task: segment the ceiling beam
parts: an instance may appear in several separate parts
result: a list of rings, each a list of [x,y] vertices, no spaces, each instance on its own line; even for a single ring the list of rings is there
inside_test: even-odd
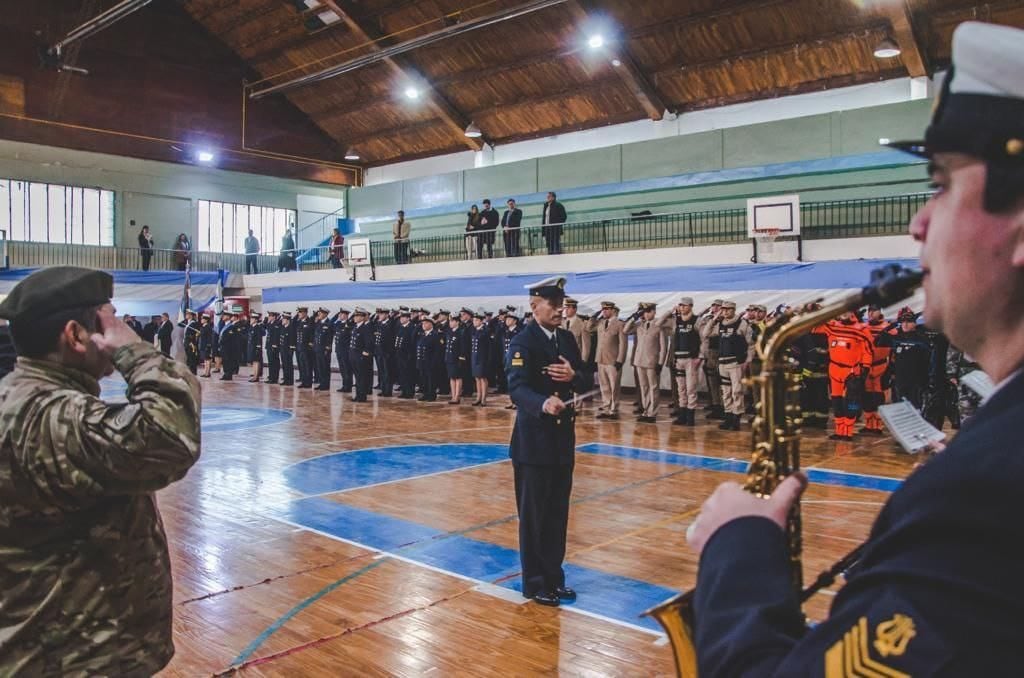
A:
[[[629,34],[629,38],[638,39],[665,32],[671,29],[681,28],[701,24],[717,18],[728,16],[734,16],[740,13],[746,13],[779,5],[791,4],[793,0],[759,0],[755,2],[748,0],[732,0],[728,2],[716,3],[715,7],[709,10],[660,21],[633,29]]]
[[[928,75],[929,70],[925,51],[922,49],[914,23],[913,17],[907,4],[906,0],[887,0],[880,2],[876,0],[871,6],[875,13],[889,20],[892,31],[892,37],[901,49],[901,59],[911,77],[920,77]]]
[[[496,104],[485,108],[472,111],[471,115],[475,118],[524,107],[542,105],[556,101],[561,101],[571,97],[584,95],[619,83],[619,78],[617,74],[610,75],[584,83],[575,83],[558,91],[534,98],[521,97]]]
[[[637,102],[651,120],[658,121],[664,117],[666,109],[663,99],[654,86],[640,69],[629,52],[625,40],[620,44],[609,44],[606,49],[609,61],[620,63],[615,70]],[[572,0],[565,4],[576,20],[578,26],[586,26],[590,21],[589,11],[595,8],[590,0]]]
[[[480,69],[468,69],[456,72],[449,76],[435,81],[436,86],[442,88],[463,83],[470,80],[484,80],[504,72],[517,70],[528,67],[566,58],[574,55],[580,50],[576,48],[569,48],[559,47],[542,52],[534,52],[513,61],[500,63],[493,66]]]
[[[229,25],[222,28],[216,26],[212,27],[215,34],[221,38],[243,27],[249,23],[265,16],[281,10],[285,10],[289,7],[279,0],[275,0],[257,7],[230,20]]]
[[[470,121],[435,88],[424,93],[427,103],[450,130],[453,136],[457,136],[462,143],[474,151],[480,151],[486,142],[483,138],[467,138],[464,133]],[[383,37],[382,32],[375,28],[364,25],[354,17],[354,3],[350,0],[321,0],[323,4],[336,13],[358,39],[364,42],[371,42],[373,51],[379,51],[382,47],[377,41]],[[384,63],[401,79],[416,81],[416,76],[405,58],[401,55],[385,59]]]
[[[409,124],[409,123],[394,127],[380,130],[369,133],[359,137],[350,138],[346,138],[345,146],[359,148],[361,145],[371,141],[375,141],[388,138],[402,134],[415,133],[443,124],[441,120],[437,118],[431,119]]]

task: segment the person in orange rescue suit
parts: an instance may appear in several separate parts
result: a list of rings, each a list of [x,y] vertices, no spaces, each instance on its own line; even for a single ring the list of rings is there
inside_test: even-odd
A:
[[[868,306],[868,320],[864,327],[872,337],[873,360],[870,371],[865,381],[863,409],[865,417],[865,424],[863,432],[873,435],[883,435],[883,423],[877,412],[879,406],[886,402],[885,393],[888,389],[890,359],[892,350],[892,338],[896,331],[895,327],[885,319],[884,314],[877,305]]]
[[[870,373],[874,357],[871,336],[862,323],[858,322],[853,311],[844,314],[837,320],[828,322],[814,329],[815,333],[825,334],[829,341],[829,388],[835,422],[835,431],[831,438],[835,440],[852,440],[855,421],[860,411],[862,394],[848,389],[859,378],[866,378]]]

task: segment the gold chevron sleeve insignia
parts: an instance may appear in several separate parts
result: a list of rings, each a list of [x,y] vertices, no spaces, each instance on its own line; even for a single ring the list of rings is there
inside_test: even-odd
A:
[[[825,678],[911,678],[907,674],[886,666],[871,658],[868,645],[869,632],[867,618],[862,616],[848,632],[825,653]],[[895,631],[900,631],[900,655],[905,650],[906,646],[913,634],[913,623],[907,618],[900,620],[895,619],[891,622],[886,622],[878,626],[879,638],[883,637],[883,626],[891,623],[895,626],[885,628],[885,638]],[[906,622],[909,622],[910,636],[906,634]],[[896,647],[888,640],[885,648]]]

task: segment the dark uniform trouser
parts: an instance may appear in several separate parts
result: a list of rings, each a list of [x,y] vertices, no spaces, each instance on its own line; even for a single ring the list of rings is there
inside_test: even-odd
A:
[[[416,379],[417,375],[414,363],[412,357],[399,355],[397,356],[398,376],[400,383],[401,391],[401,395],[405,397],[411,397],[415,395]]]
[[[342,379],[342,389],[346,391],[351,391],[353,387],[353,371],[352,366],[347,348],[336,348],[336,355],[339,366],[339,372]]]
[[[363,356],[360,351],[354,350],[350,350],[349,358],[352,364],[355,380],[355,398],[361,400],[366,399],[370,392],[372,385],[372,374],[373,368],[372,357],[368,356]]]
[[[311,370],[307,362],[305,349],[301,345],[296,348],[296,359],[299,375],[299,382],[303,385],[307,384],[307,373]]]
[[[277,383],[280,372],[280,353],[278,348],[267,348],[268,364],[268,382],[273,383]]]
[[[519,534],[523,595],[529,597],[564,586],[565,580],[562,565],[565,555],[569,507],[573,475],[573,465],[538,465],[513,463],[517,508],[520,523]]]
[[[314,347],[308,347],[299,348],[299,353],[305,365],[305,377],[300,376],[301,384],[308,387],[312,385],[316,369],[316,360]]]
[[[193,375],[197,374],[199,359],[198,352],[186,351],[186,363],[188,368]]]
[[[281,366],[283,374],[283,385],[294,385],[294,371],[293,352],[289,346],[289,348],[280,350],[281,360]]]
[[[828,418],[830,409],[829,382],[827,375],[822,374],[818,376],[806,376],[802,379],[800,396],[802,415],[805,420],[823,425]]]
[[[223,372],[225,375],[232,376],[238,373],[239,369],[239,357],[238,352],[232,345],[226,348],[222,346],[222,358]]]
[[[381,395],[387,397],[392,395],[393,387],[393,380],[389,368],[389,360],[387,355],[383,354],[376,354],[374,358],[377,368],[377,377]]]
[[[436,399],[437,393],[437,371],[434,366],[425,364],[422,369],[422,393],[424,399],[431,400]]]
[[[322,349],[318,352],[317,357],[318,388],[321,390],[329,390],[331,378],[330,360],[331,354],[330,349],[328,346],[326,349]]]

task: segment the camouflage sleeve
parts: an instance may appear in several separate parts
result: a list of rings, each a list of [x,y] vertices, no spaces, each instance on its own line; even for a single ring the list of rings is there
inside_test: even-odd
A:
[[[21,428],[27,440],[15,447],[23,452],[22,468],[36,488],[59,504],[73,506],[84,504],[94,497],[154,492],[181,478],[198,459],[200,452],[200,385],[184,365],[165,357],[149,345],[141,342],[120,348],[113,356],[114,365],[127,379],[127,404],[108,404],[86,393],[58,391],[27,413],[31,423]]]
[[[951,377],[955,378],[959,378],[960,374],[960,367],[962,352],[951,345],[949,346],[946,358],[946,374]]]

